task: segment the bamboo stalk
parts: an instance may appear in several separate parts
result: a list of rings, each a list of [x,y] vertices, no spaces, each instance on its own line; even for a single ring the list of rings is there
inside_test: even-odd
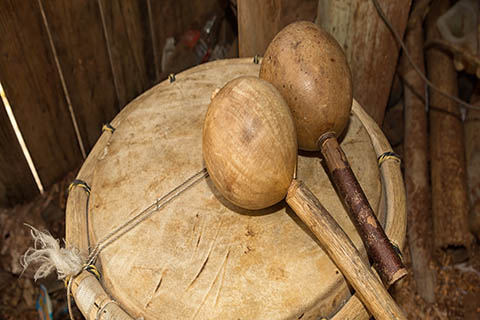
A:
[[[430,143],[431,165],[432,201],[432,210],[434,221],[434,244],[436,248],[446,249],[467,248],[472,240],[468,228],[467,215],[468,206],[467,199],[466,174],[464,148],[464,133],[458,104],[432,90],[430,101]],[[443,91],[455,96],[457,95],[457,75],[453,63],[452,58],[445,53],[435,48],[426,51],[427,59],[428,78]],[[432,3],[430,13],[427,18],[427,40],[433,40],[440,36],[436,26],[437,18],[449,9],[449,0],[437,0]]]
[[[405,104],[404,159],[405,169],[404,174],[405,178],[407,205],[407,224],[409,245],[412,262],[413,275],[419,295],[429,303],[435,302],[435,285],[436,279],[434,270],[429,267],[433,261],[432,252],[433,245],[431,235],[431,228],[430,191],[428,171],[428,159],[427,114],[425,110],[425,83],[415,71],[405,55],[401,59],[401,71],[404,82],[404,98]],[[422,7],[422,1],[417,1],[410,17],[410,22],[406,33],[405,42],[413,61],[421,71],[425,72],[423,49],[423,32],[422,23],[426,10],[415,10]]]

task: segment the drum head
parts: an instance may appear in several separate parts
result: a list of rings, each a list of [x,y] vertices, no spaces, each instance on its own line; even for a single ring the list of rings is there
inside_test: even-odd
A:
[[[254,211],[243,210],[227,202],[218,192],[209,178],[204,178],[133,229],[105,248],[99,256],[103,287],[133,318],[159,319],[306,319],[329,315],[339,309],[350,293],[342,275],[324,252],[313,235],[284,202],[264,210]],[[177,75],[174,82],[165,81],[146,92],[128,105],[114,121],[116,129],[98,158],[86,160],[93,167],[89,213],[90,240],[93,246],[111,231],[138,213],[204,167],[202,156],[202,126],[212,91],[223,86],[228,81],[241,75],[258,75],[259,65],[244,59],[237,59],[206,64]],[[359,119],[352,115],[344,138],[341,144],[374,210],[379,207],[381,184],[376,158],[369,136]],[[365,255],[361,241],[327,175],[317,154],[303,153],[299,156],[298,177],[308,186]]]

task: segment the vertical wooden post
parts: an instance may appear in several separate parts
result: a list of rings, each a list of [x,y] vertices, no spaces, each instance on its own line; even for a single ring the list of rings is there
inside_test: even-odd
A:
[[[316,12],[317,0],[308,0],[304,1],[296,0],[237,0],[238,12],[238,21],[239,57],[251,57],[257,55],[263,56],[270,42],[281,29],[290,23],[301,20],[306,20],[313,21]]]
[[[319,0],[318,5],[317,24],[332,34],[344,49],[352,72],[354,91],[354,96],[376,122],[382,124],[391,86],[396,67],[400,47],[383,20],[379,16],[371,0]],[[395,29],[402,38],[405,29],[412,0],[400,0],[396,1],[384,0],[377,0]]]
[[[254,0],[238,0],[238,26],[239,48],[239,57],[248,57],[256,55],[263,55],[270,42],[280,29],[280,20],[282,0],[264,0],[260,1]]]
[[[416,285],[417,291],[423,299],[430,303],[435,302],[435,272],[429,267],[432,261],[433,243],[431,235],[432,223],[430,205],[430,195],[428,159],[427,114],[425,108],[425,83],[416,72],[404,53],[401,59],[401,71],[404,82],[405,115],[404,148],[405,178],[407,205],[408,233],[409,246],[411,255],[413,274]],[[424,73],[425,71],[423,49],[423,30],[422,25],[425,12],[420,5],[423,1],[417,1],[410,17],[409,24],[406,31],[405,42],[414,64]]]
[[[430,91],[430,142],[431,164],[432,204],[434,223],[434,236],[435,246],[442,249],[461,247],[466,247],[470,244],[471,238],[468,227],[467,216],[468,209],[463,125],[458,104],[434,91]],[[458,91],[457,84],[457,75],[451,57],[438,49],[432,48],[426,51],[427,61],[428,77],[438,88],[456,97]],[[431,10],[426,20],[427,32],[427,40],[432,40],[440,36],[436,26],[437,19],[449,8],[450,4],[448,0],[436,0],[430,5]]]

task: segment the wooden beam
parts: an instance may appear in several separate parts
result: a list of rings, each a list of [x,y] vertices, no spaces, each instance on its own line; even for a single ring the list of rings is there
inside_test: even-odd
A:
[[[39,192],[14,131],[2,100],[0,100],[0,206],[12,206],[23,201],[29,200],[39,193]]]
[[[18,124],[44,187],[49,186],[77,166],[82,160],[79,146],[66,100],[48,38],[37,1],[27,1],[5,0],[0,2],[0,74],[0,78]]]
[[[48,23],[56,49],[63,74],[84,145],[88,152],[98,138],[103,124],[109,122],[120,110],[106,44],[103,32],[102,22],[98,5],[95,1],[48,0],[42,1]]]

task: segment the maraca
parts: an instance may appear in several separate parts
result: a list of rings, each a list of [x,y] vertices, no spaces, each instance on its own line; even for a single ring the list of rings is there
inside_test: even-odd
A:
[[[407,273],[403,263],[384,232],[350,166],[346,156],[338,143],[337,138],[344,131],[349,118],[352,102],[352,83],[350,70],[344,53],[334,38],[313,23],[304,21],[290,24],[277,34],[268,47],[261,65],[260,78],[267,80],[275,86],[286,100],[292,112],[297,130],[298,144],[300,149],[311,151],[320,150],[326,163],[335,186],[349,212],[350,217],[362,239],[368,255],[372,260],[383,281],[389,286]]]
[[[296,164],[297,148],[295,125],[288,105],[275,87],[268,82],[255,77],[240,77],[229,82],[213,97],[206,115],[203,131],[203,154],[208,172],[216,187],[225,198],[238,206],[250,209],[261,209],[277,203],[286,197],[287,202],[318,239],[327,253],[332,259],[358,294],[359,297],[376,319],[405,319],[402,312],[358,252],[348,237],[305,185],[293,179]]]

